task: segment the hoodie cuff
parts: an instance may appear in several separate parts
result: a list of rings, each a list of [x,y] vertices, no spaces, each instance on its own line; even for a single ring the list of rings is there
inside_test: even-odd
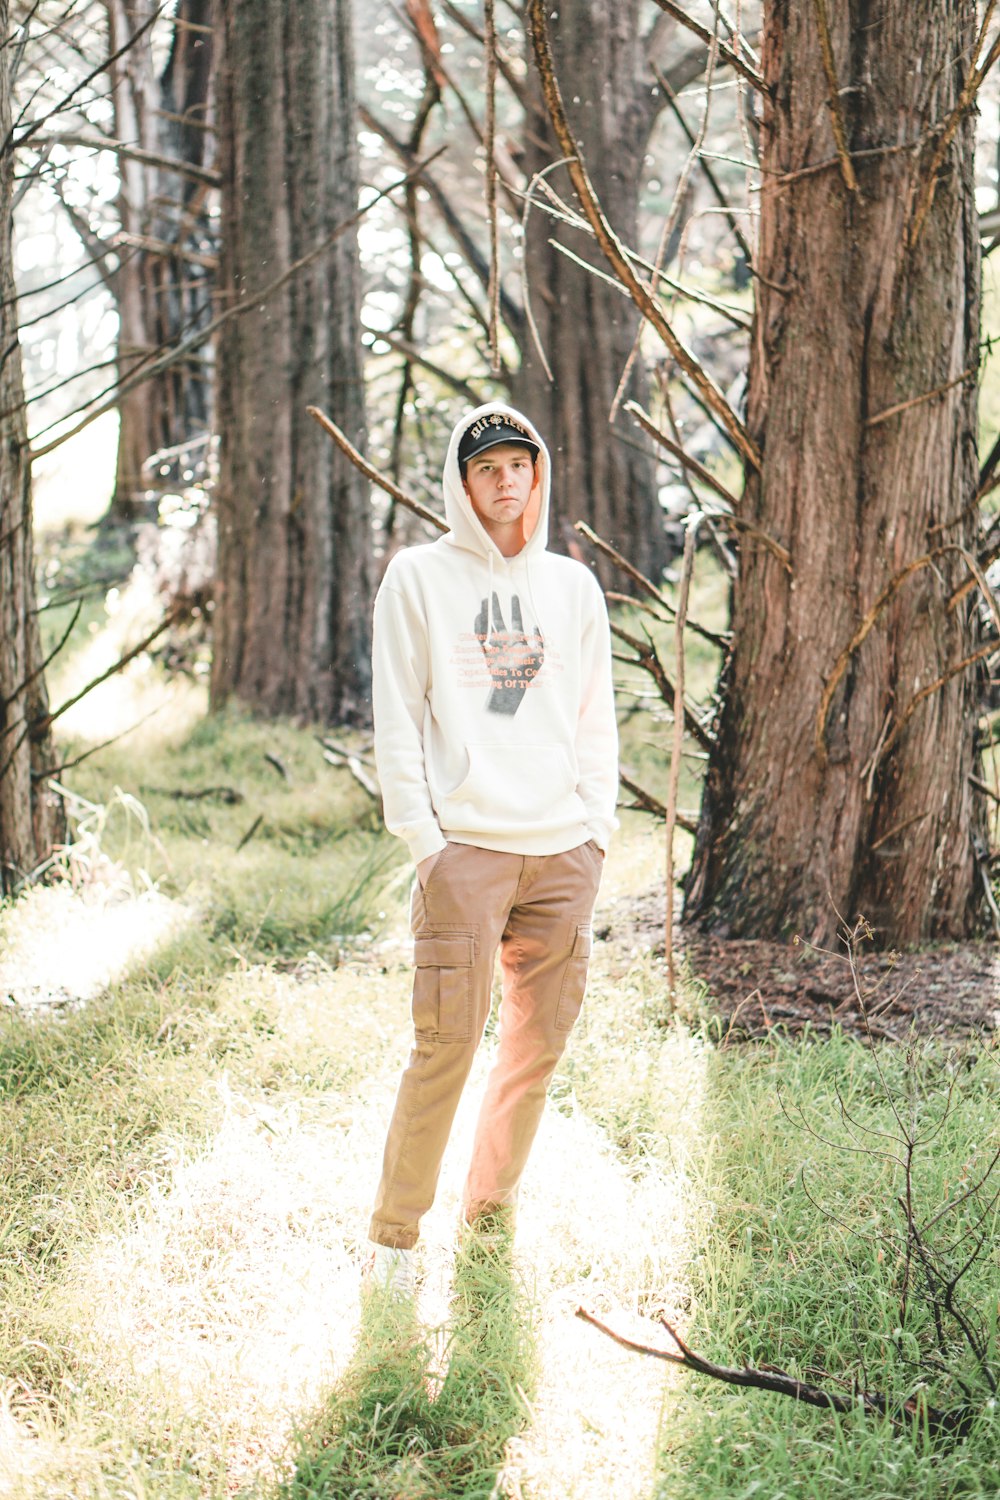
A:
[[[591,820],[587,822],[586,827],[589,837],[606,853],[614,830],[619,826],[616,818],[609,821],[601,820]]]
[[[406,842],[412,859],[415,865],[432,855],[440,852],[445,848],[446,842],[436,822],[429,822],[418,827],[406,836]]]

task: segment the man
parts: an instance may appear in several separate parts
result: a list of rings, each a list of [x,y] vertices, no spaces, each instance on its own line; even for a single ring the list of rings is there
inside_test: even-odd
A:
[[[405,549],[391,560],[376,600],[373,650],[375,746],[388,829],[406,841],[417,870],[410,917],[415,941],[414,1043],[393,1111],[370,1231],[375,1281],[404,1292],[413,1289],[412,1250],[433,1197],[452,1121],[489,1013],[495,955],[499,947],[503,980],[498,1052],[483,1099],[464,1196],[465,1223],[511,1222],[518,1186],[543,1111],[546,1089],[582,1004],[591,940],[591,920],[604,854],[615,823],[617,748],[607,616],[600,587],[585,565],[546,550],[551,466],[542,438],[520,413],[498,401],[474,410],[454,429],[444,467],[444,496],[449,532],[433,544]]]

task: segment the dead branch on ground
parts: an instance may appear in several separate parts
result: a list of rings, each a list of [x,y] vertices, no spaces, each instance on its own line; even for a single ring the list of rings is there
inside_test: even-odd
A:
[[[727,1384],[779,1394],[811,1406],[847,1414],[859,1410],[888,1418],[900,1426],[905,1420],[925,1422],[931,1432],[956,1436],[964,1435],[972,1425],[974,1414],[965,1404],[945,1409],[929,1406],[920,1395],[896,1400],[877,1391],[856,1389],[849,1394],[827,1390],[803,1381],[779,1369],[723,1366],[708,1360],[691,1349],[665,1317],[659,1320],[676,1345],[675,1351],[644,1343],[619,1332],[581,1305],[575,1315],[594,1326],[624,1347],[677,1365]]]

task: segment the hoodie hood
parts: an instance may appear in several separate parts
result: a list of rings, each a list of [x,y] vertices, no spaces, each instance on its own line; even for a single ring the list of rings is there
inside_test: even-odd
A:
[[[459,444],[466,430],[479,419],[495,413],[512,419],[529,432],[539,448],[536,470],[538,480],[525,514],[527,540],[517,557],[525,560],[546,550],[548,541],[551,465],[548,449],[533,424],[517,409],[502,401],[492,401],[464,414],[453,430],[446,455],[443,476],[444,508],[449,530],[443,541],[490,559],[502,557],[500,551],[481,523],[463,486],[458,459]]]

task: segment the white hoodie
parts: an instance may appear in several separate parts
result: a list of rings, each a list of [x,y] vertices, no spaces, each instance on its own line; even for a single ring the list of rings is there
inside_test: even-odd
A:
[[[614,826],[618,776],[610,640],[604,599],[594,575],[581,563],[547,550],[551,466],[547,449],[528,419],[503,402],[491,402],[468,414],[453,432],[445,461],[443,488],[449,532],[436,542],[401,550],[389,563],[375,603],[373,665],[375,749],[388,829],[405,840],[416,864],[453,841],[527,856],[565,852],[592,838],[605,849]],[[530,432],[539,446],[539,499],[529,502],[526,529],[535,523],[520,553],[505,558],[478,519],[461,481],[457,452],[461,436],[477,417],[494,412],[508,415]],[[521,671],[498,665],[512,634],[520,640]]]

